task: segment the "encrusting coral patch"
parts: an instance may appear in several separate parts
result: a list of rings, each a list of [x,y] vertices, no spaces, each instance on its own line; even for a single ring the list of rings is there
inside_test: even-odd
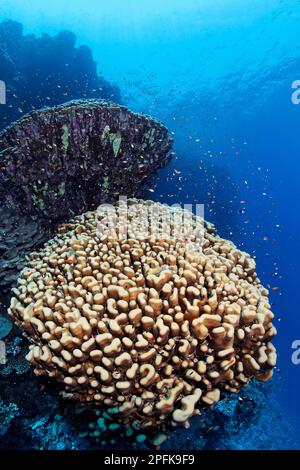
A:
[[[271,340],[276,333],[267,290],[261,285],[255,270],[255,263],[248,254],[241,251],[231,242],[220,238],[211,224],[205,222],[203,241],[195,231],[193,250],[187,250],[185,240],[171,236],[176,227],[172,226],[169,237],[138,237],[140,219],[128,212],[127,219],[129,230],[126,237],[121,237],[122,227],[117,230],[115,236],[102,233],[98,226],[106,217],[97,211],[78,216],[60,227],[57,235],[38,252],[32,254],[31,260],[21,274],[11,302],[9,314],[32,342],[27,358],[34,366],[36,375],[46,375],[61,382],[64,387],[64,396],[103,407],[113,420],[125,423],[137,422],[142,429],[164,422],[187,426],[190,418],[204,406],[211,406],[220,400],[223,391],[236,393],[253,378],[265,380],[271,377],[276,361],[276,352]],[[138,201],[143,211],[162,206],[150,201]],[[116,205],[116,211],[122,223],[122,206]],[[189,229],[193,228],[197,218],[193,215]],[[135,204],[137,200],[129,200],[129,207]],[[165,211],[170,214],[173,209],[166,207]]]

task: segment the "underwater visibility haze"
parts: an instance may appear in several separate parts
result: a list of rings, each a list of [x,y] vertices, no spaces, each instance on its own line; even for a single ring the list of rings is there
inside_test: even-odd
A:
[[[0,7],[0,83],[5,84],[6,102],[0,104],[0,367],[0,449],[126,449],[159,446],[163,449],[300,449],[300,320],[298,303],[300,244],[299,192],[300,122],[300,3],[290,0],[109,0],[63,0],[41,1],[2,0]],[[71,246],[67,230],[79,223],[75,216],[94,208],[97,203],[115,200],[123,194],[167,204],[204,204],[204,219],[215,226],[229,254],[228,239],[256,260],[256,269],[245,261],[248,301],[257,283],[255,272],[268,292],[277,334],[273,340],[278,356],[273,376],[268,382],[254,380],[241,389],[231,384],[221,401],[203,392],[202,400],[207,406],[197,416],[173,414],[173,423],[189,421],[190,427],[172,431],[158,428],[170,412],[168,405],[157,419],[157,433],[148,437],[137,422],[135,430],[120,431],[120,424],[91,409],[86,410],[83,400],[76,406],[59,397],[59,387],[47,377],[36,377],[25,358],[29,344],[17,325],[36,340],[36,331],[22,320],[18,301],[27,301],[14,288],[26,254],[56,235]],[[242,344],[234,347],[237,360],[245,353],[253,376],[260,375],[249,357],[261,345],[271,368],[274,351],[264,344],[269,340],[252,330],[252,350],[239,329],[238,337]],[[201,397],[186,385],[184,410]],[[103,350],[119,343],[118,328],[113,323],[108,347],[104,336]],[[82,322],[81,327],[87,355],[93,348],[88,327]],[[81,233],[91,238],[93,220],[80,219]],[[63,381],[72,390],[74,379],[63,373],[49,375]],[[211,229],[209,224],[205,231],[214,257],[217,253]],[[29,358],[41,375],[44,370],[33,351]],[[151,367],[141,372],[144,385],[151,384]],[[7,310],[12,297],[18,298],[9,311],[17,326],[12,325]],[[110,378],[101,376],[103,363],[98,371],[109,392]],[[49,257],[55,249],[50,243],[42,254]],[[65,353],[64,360],[76,368],[75,360]],[[71,224],[56,230],[58,224],[72,218]],[[209,376],[213,381],[221,375],[214,368]],[[163,346],[163,325],[156,335]],[[158,273],[149,271],[163,281],[165,268]],[[45,333],[40,318],[34,327]],[[146,328],[151,330],[152,320],[147,315]],[[51,368],[44,349],[47,374]],[[126,303],[127,295],[113,293]],[[160,289],[159,281],[153,281],[152,289]],[[56,357],[56,366],[61,372],[63,365]],[[128,391],[123,381],[119,395]],[[123,358],[128,368],[131,363],[124,352]],[[259,286],[260,295],[265,299],[266,292]],[[114,348],[108,350],[108,357],[114,357]],[[126,312],[126,305],[121,303],[118,308]],[[261,351],[258,362],[265,364]],[[95,362],[103,360],[94,353]],[[134,313],[130,321],[137,325]],[[81,352],[77,361],[85,361]],[[73,263],[67,256],[64,264]],[[79,384],[86,386],[85,378]]]

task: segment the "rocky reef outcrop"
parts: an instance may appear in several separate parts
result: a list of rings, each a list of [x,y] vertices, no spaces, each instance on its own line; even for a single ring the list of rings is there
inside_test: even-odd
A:
[[[7,90],[7,105],[0,107],[0,130],[12,122],[20,118],[24,114],[47,105],[52,106],[74,99],[94,98],[109,99],[115,102],[120,102],[120,89],[106,80],[97,72],[97,65],[93,58],[92,51],[86,46],[76,46],[76,37],[72,32],[64,31],[53,37],[43,33],[40,37],[33,35],[24,35],[22,24],[12,21],[5,21],[0,24],[0,80],[5,81]]]

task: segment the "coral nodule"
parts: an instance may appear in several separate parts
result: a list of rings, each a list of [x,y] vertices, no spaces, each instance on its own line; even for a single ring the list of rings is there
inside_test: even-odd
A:
[[[9,314],[32,342],[27,358],[35,367],[35,373],[56,379],[64,385],[64,396],[85,402],[101,405],[114,420],[123,423],[138,422],[141,429],[163,423],[188,426],[189,419],[200,412],[201,407],[214,405],[222,396],[222,392],[236,393],[253,378],[265,380],[271,377],[276,361],[276,350],[270,341],[276,333],[267,291],[261,284],[256,274],[254,261],[231,242],[220,238],[211,224],[203,223],[202,243],[199,235],[195,234],[193,249],[188,249],[185,239],[172,236],[175,226],[171,224],[171,232],[165,237],[137,236],[141,220],[134,211],[127,211],[128,237],[119,237],[124,228],[122,208],[119,202],[114,207],[121,223],[115,236],[99,230],[105,216],[99,211],[85,213],[60,226],[57,235],[38,252],[32,254],[30,262],[21,274],[11,302]],[[163,205],[149,201],[129,200],[129,208],[138,202],[144,215]],[[175,209],[164,206],[165,217]],[[192,215],[189,228],[193,227],[198,218]],[[157,225],[164,225],[164,216]],[[147,216],[141,219],[147,224]],[[178,215],[182,209],[176,209]]]

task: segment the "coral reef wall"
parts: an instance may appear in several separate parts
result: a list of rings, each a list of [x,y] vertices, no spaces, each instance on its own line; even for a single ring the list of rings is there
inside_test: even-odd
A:
[[[75,47],[76,37],[73,33],[65,31],[53,37],[43,34],[40,38],[33,35],[24,35],[22,25],[13,21],[5,21],[0,24],[0,79],[6,81],[7,91],[7,106],[0,106],[0,130],[13,121],[17,120],[24,114],[47,105],[52,106],[74,99],[85,98],[96,98],[109,99],[120,103],[120,91],[118,87],[111,84],[97,73],[97,63],[93,60],[92,51],[86,46]]]

